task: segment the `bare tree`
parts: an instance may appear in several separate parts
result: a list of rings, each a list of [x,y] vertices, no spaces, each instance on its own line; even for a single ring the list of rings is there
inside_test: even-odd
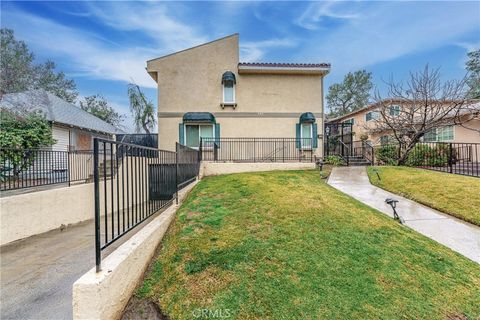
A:
[[[472,119],[479,110],[478,105],[468,99],[469,90],[465,79],[448,81],[442,81],[440,76],[439,69],[431,70],[427,65],[423,71],[412,73],[405,83],[396,83],[392,79],[387,82],[388,99],[383,98],[377,91],[374,97],[377,115],[374,119],[374,125],[367,128],[371,134],[390,133],[400,146],[399,164],[404,164],[410,152],[425,134],[435,129],[449,125],[459,124],[463,125]]]

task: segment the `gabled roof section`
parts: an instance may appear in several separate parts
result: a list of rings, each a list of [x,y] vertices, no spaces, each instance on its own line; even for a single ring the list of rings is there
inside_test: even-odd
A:
[[[148,60],[147,61],[147,65],[146,70],[149,75],[156,81],[158,81],[158,78],[157,71],[153,69],[151,69],[151,64],[153,64],[157,61],[164,59],[192,50],[212,44],[226,39],[235,37],[239,38],[239,33],[235,33],[230,35],[208,42],[192,47],[179,51],[175,52],[162,56]]]
[[[147,64],[150,62],[157,60],[166,58],[170,56],[175,55],[180,53],[198,48],[204,46],[211,44],[215,42],[221,41],[228,38],[237,36],[238,38],[239,34],[240,33],[235,33],[221,38],[210,41],[196,46],[192,47],[179,51],[162,56],[148,60],[147,59]]]
[[[97,117],[66,101],[50,93],[40,89],[15,93],[4,94],[0,102],[2,108],[23,110],[30,111],[41,111],[45,116],[47,120],[52,122],[89,130],[110,134],[121,133],[122,131]]]

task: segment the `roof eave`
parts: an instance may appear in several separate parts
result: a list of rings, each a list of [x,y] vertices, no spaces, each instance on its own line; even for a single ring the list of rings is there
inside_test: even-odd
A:
[[[330,71],[330,67],[283,67],[261,66],[254,66],[242,65],[238,65],[238,70],[239,74],[299,74],[322,75],[327,75]]]

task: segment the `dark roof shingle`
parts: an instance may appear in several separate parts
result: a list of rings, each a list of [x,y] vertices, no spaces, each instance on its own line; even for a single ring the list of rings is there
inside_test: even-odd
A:
[[[32,90],[16,93],[4,94],[0,102],[0,106],[9,109],[17,108],[32,111],[40,111],[45,114],[46,120],[63,124],[110,134],[121,133],[122,131],[99,118],[64,100],[50,93],[43,90]]]

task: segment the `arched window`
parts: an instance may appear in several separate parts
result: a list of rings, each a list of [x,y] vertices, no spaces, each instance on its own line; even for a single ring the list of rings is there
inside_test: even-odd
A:
[[[235,90],[236,78],[234,73],[230,71],[226,71],[222,76],[223,94],[223,104],[235,104]]]

